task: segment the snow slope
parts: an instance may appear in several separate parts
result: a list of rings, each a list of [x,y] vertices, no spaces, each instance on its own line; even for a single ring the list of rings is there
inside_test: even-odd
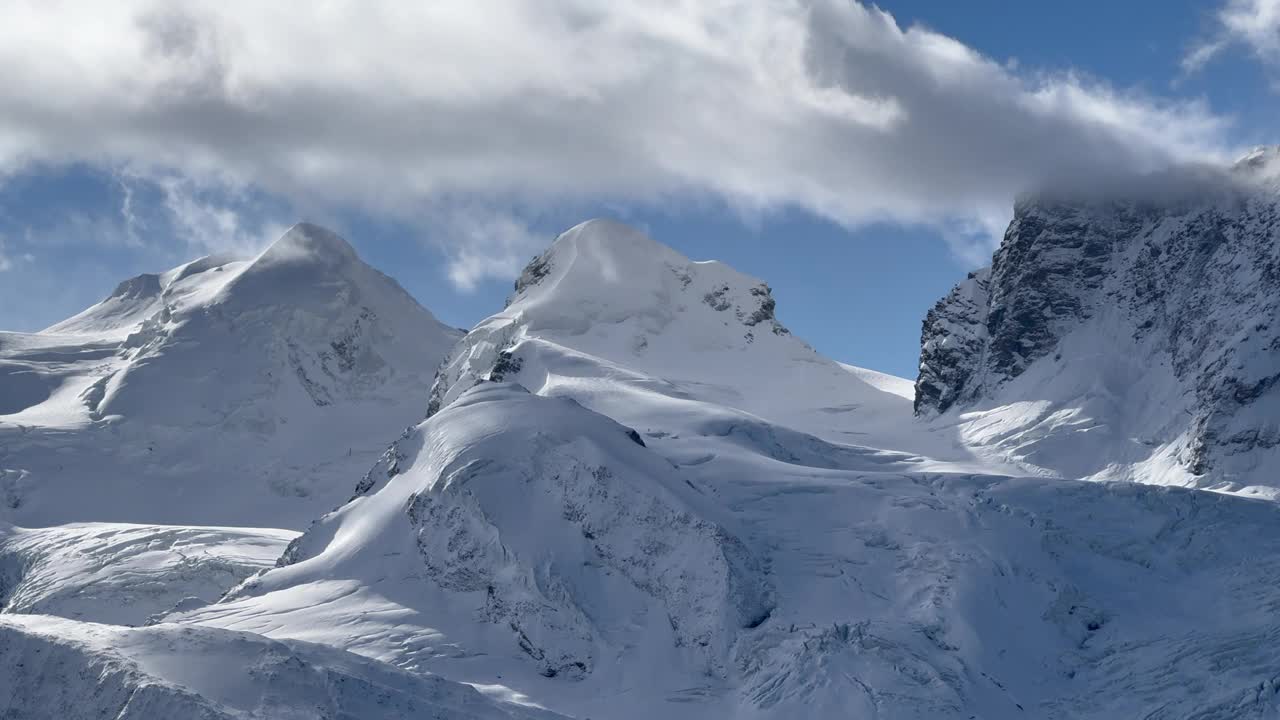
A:
[[[324,643],[415,671],[427,671],[582,718],[830,717],[957,718],[1266,717],[1276,712],[1278,510],[1273,504],[1191,490],[1006,477],[996,471],[1011,468],[970,453],[955,426],[915,421],[904,382],[827,361],[783,330],[765,286],[718,263],[694,263],[625,226],[595,220],[568,231],[526,269],[507,308],[478,325],[452,352],[432,389],[431,418],[402,435],[364,477],[350,503],[320,519],[286,550],[281,566],[246,581],[218,603],[172,614],[166,620]]]
[[[1126,191],[1100,194],[1054,191],[1022,199],[991,267],[971,275],[929,313],[924,326],[916,408],[938,428],[951,427],[978,455],[1020,465],[1025,471],[1062,477],[1125,480],[1202,487],[1274,498],[1280,485],[1280,415],[1277,410],[1280,369],[1280,255],[1280,158],[1275,149],[1263,149],[1242,160],[1229,174],[1202,170],[1136,179]]]
[[[552,714],[493,701],[471,688],[433,677],[406,673],[354,655],[307,643],[271,641],[256,635],[207,628],[166,626],[127,628],[41,616],[0,616],[0,711],[5,717],[30,718],[149,720],[188,718],[204,720],[308,720],[321,718],[479,720],[552,719]]]
[[[321,642],[419,671],[492,687],[572,716],[621,718],[796,717],[969,718],[1266,717],[1275,712],[1280,626],[1273,610],[1280,597],[1280,509],[1269,503],[1190,490],[983,476],[788,467],[756,456],[675,468],[614,423],[561,398],[538,398],[509,383],[487,383],[466,392],[401,443],[403,471],[321,521],[285,554],[287,565],[249,580],[222,601],[169,619]]]
[[[252,261],[203,258],[158,275],[143,275],[124,282],[105,301],[38,334],[0,333],[0,517],[29,526],[78,521],[300,527],[349,497],[351,478],[364,471],[391,438],[422,417],[433,371],[460,333],[439,323],[390,279],[360,261],[345,240],[322,228],[300,223]]]
[[[213,602],[250,575],[273,566],[296,532],[270,529],[158,526],[99,523],[83,523],[35,529],[8,526],[0,529],[0,612],[55,615],[79,620],[140,626],[153,616],[172,611],[179,603],[185,607]]]

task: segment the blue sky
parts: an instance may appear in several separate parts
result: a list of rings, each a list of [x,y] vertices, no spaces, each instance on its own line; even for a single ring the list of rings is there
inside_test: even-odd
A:
[[[913,377],[920,323],[927,309],[993,248],[1016,191],[1058,172],[1105,173],[1185,161],[1220,161],[1248,145],[1275,142],[1277,40],[1275,3],[1268,0],[1046,3],[895,1],[872,7],[839,1],[725,4],[719,16],[669,11],[643,0],[606,10],[576,3],[514,4],[498,17],[469,16],[465,10],[408,23],[393,2],[352,5],[352,17],[280,20],[249,3],[169,5],[130,0],[101,17],[61,17],[34,4],[0,31],[0,60],[26,78],[0,93],[0,328],[37,330],[102,298],[120,279],[213,252],[252,253],[293,220],[305,218],[335,227],[373,264],[397,279],[442,320],[465,328],[501,306],[515,271],[560,229],[599,214],[630,222],[695,259],[719,258],[772,284],[784,323],[836,360]],[[313,55],[325,38],[338,38],[343,52]]]

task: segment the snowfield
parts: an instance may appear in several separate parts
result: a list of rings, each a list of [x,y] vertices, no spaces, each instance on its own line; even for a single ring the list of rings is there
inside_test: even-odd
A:
[[[325,230],[301,225],[253,262],[196,261],[198,268],[128,282],[109,300],[39,335],[4,335],[0,458],[15,526],[0,532],[0,704],[16,717],[549,718],[1262,718],[1280,715],[1280,508],[1270,501],[1179,486],[1073,480],[1070,469],[1132,462],[1109,440],[1083,445],[1054,433],[1096,426],[1068,393],[936,403],[963,395],[994,341],[983,323],[989,274],[969,279],[926,324],[925,413],[912,382],[829,361],[785,329],[767,285],[717,262],[695,262],[619,223],[591,220],[564,233],[524,270],[507,305],[459,339]],[[1058,387],[1086,371],[1067,334],[1058,347],[1078,371],[1023,357],[1030,369],[997,387]],[[1008,451],[1010,439],[1050,415],[1056,431],[1035,436],[1036,457]],[[1072,323],[1027,331],[1044,344]],[[212,271],[235,281],[193,280]]]

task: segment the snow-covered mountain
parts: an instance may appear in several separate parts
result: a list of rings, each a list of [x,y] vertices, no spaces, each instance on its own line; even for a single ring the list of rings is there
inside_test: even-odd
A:
[[[0,333],[0,517],[25,525],[88,521],[301,527],[349,497],[352,478],[367,469],[388,440],[424,416],[432,372],[461,333],[440,323],[390,279],[363,263],[345,241],[323,228],[300,223],[251,261],[203,258],[158,275],[142,275],[124,282],[102,302],[37,334]]]
[[[0,715],[42,718],[654,718],[1264,718],[1280,714],[1280,509],[1275,503],[1192,488],[1077,481],[1084,476],[1171,481],[1162,458],[1203,457],[1206,478],[1248,466],[1255,485],[1269,462],[1268,419],[1272,274],[1271,156],[1262,153],[1204,192],[1072,204],[1041,198],[1024,202],[993,268],[972,276],[929,315],[918,384],[830,361],[785,330],[768,286],[717,262],[696,262],[619,223],[591,220],[564,233],[524,270],[506,307],[459,338],[328,231],[301,224],[253,261],[206,260],[126,282],[104,302],[41,333],[0,335],[0,456],[9,524],[0,528]]]
[[[424,416],[433,371],[461,332],[442,325],[391,280],[361,262],[347,243],[327,230],[302,223],[250,261],[206,257],[159,275],[145,275],[123,282],[106,300],[40,333],[0,333],[0,517],[34,527],[0,526],[0,716],[18,718],[242,719],[333,718],[549,719],[555,714],[482,693],[444,678],[412,673],[332,648],[210,628],[154,623],[160,616],[212,603],[245,578],[274,565],[299,528],[350,497],[352,485],[399,432]],[[193,526],[205,522],[239,527]]]
[[[506,308],[478,325],[449,355],[433,387],[430,418],[401,436],[355,487],[355,497],[292,541],[277,567],[245,581],[217,603],[175,611],[164,620],[334,646],[414,672],[428,672],[578,718],[768,718],[815,717],[960,718],[1264,717],[1277,711],[1276,589],[1280,555],[1280,509],[1269,503],[1187,489],[1008,477],[1003,466],[972,452],[954,423],[915,420],[905,382],[833,363],[784,331],[766,285],[718,263],[694,263],[628,227],[592,220],[565,233],[527,268]]]
[[[667,438],[681,434],[722,435],[735,444],[758,446],[783,457],[831,442],[910,452],[916,461],[964,459],[964,450],[915,430],[910,415],[911,384],[901,379],[841,364],[822,356],[778,322],[769,285],[716,261],[694,262],[624,224],[592,219],[565,232],[521,274],[505,309],[478,324],[448,357],[432,388],[431,409],[441,408],[476,383],[487,380],[517,381],[539,395],[565,395],[654,437]]]
[[[1204,487],[1271,496],[1280,488],[1280,225],[1280,150],[1269,148],[1254,152],[1225,174],[1202,169],[1140,179],[1122,191],[1109,188],[1100,193],[1048,192],[1022,199],[991,266],[973,274],[936,305],[925,320],[915,404],[919,415],[953,427],[966,444],[981,454],[1067,478],[1116,479]]]

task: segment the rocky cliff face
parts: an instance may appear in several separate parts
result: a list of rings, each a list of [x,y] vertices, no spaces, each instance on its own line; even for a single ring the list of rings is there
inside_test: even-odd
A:
[[[1278,152],[1266,149],[1250,155],[1227,174],[1197,173],[1195,177],[1146,178],[1137,190],[1107,195],[1045,195],[1023,198],[990,267],[970,276],[930,311],[924,323],[915,404],[917,415],[928,417],[959,410],[985,410],[1016,401],[1085,410],[1092,422],[1058,434],[1076,434],[1087,428],[1111,435],[1118,445],[1137,443],[1165,456],[1198,484],[1277,485],[1269,473],[1280,438],[1277,385],[1280,369],[1280,207],[1273,177]],[[1134,460],[1140,454],[1127,447],[1120,457],[1098,457],[1097,466]],[[1035,416],[1039,435],[1054,430]],[[1008,432],[1000,440],[1010,450]]]

